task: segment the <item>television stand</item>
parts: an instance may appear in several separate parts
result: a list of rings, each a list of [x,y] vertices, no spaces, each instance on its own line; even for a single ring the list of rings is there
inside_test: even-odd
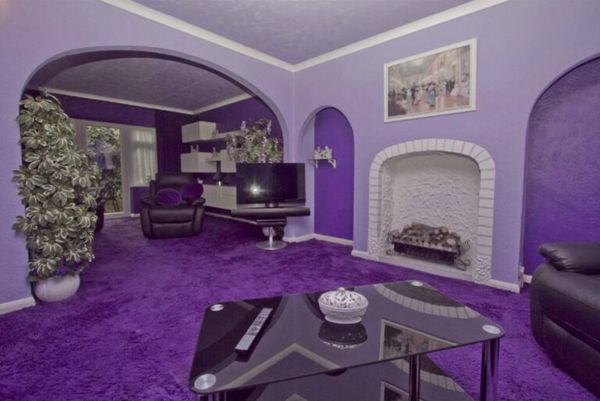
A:
[[[284,248],[288,245],[286,242],[279,240],[274,239],[276,231],[274,226],[263,226],[263,232],[268,238],[267,240],[258,242],[256,245],[258,249],[272,250],[276,250]]]
[[[277,227],[283,229],[287,223],[287,217],[298,216],[306,216],[310,215],[310,209],[303,206],[281,206],[277,207],[248,207],[235,209],[231,211],[231,216],[254,219],[257,225],[268,230],[265,234],[269,239],[259,242],[255,245],[260,249],[273,250],[281,249],[287,246],[287,242],[275,240],[276,231]]]

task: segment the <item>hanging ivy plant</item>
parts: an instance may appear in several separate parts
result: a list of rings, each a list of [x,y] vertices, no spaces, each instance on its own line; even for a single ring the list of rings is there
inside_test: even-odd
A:
[[[89,155],[78,147],[74,141],[75,132],[70,120],[61,107],[58,99],[44,91],[39,97],[28,96],[20,102],[21,109],[17,120],[21,131],[22,157],[23,163],[14,173],[14,179],[26,210],[23,216],[18,216],[13,228],[25,235],[27,248],[29,252],[29,277],[32,281],[49,278],[58,275],[78,273],[94,259],[92,244],[96,219],[96,196],[100,173],[98,168]]]

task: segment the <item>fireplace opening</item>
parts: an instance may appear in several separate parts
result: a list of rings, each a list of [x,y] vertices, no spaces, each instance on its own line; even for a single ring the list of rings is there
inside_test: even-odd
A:
[[[448,139],[423,139],[406,142],[383,149],[374,157],[369,176],[369,208],[368,257],[384,262],[436,274],[480,282],[491,280],[492,243],[494,211],[495,164],[490,154],[483,148],[473,143]]]

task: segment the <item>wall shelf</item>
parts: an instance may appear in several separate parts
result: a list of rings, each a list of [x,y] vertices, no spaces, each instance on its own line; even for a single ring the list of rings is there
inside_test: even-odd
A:
[[[241,135],[241,130],[232,130],[234,131],[229,131],[221,133],[211,133],[210,137],[207,136],[200,139],[199,139],[190,140],[186,142],[184,143],[195,144],[213,142],[218,142],[225,141],[228,134],[229,135],[234,135],[236,136]]]
[[[193,152],[181,154],[181,171],[184,172],[211,173],[217,172],[217,163],[220,163],[220,172],[225,173],[236,173],[236,165],[235,161],[231,160],[226,150],[222,150],[217,154],[210,152]]]
[[[327,146],[323,147],[325,148],[318,147],[314,150],[314,154],[313,158],[307,160],[317,169],[319,165],[319,161],[326,161],[334,167],[332,168],[336,168],[336,160],[333,156],[333,150]]]
[[[311,159],[308,159],[308,162],[311,164],[316,168],[318,168],[320,160],[321,161],[326,161],[334,167],[332,168],[336,168],[336,159],[334,158],[315,158]]]

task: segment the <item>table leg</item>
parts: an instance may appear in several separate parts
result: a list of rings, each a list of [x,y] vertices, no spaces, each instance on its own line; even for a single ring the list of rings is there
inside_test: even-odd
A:
[[[420,401],[420,355],[415,355],[410,357],[409,358],[409,397],[410,401]]]
[[[496,401],[497,394],[498,378],[499,347],[500,339],[492,339],[494,340],[489,340],[483,343],[481,379],[480,398],[481,401]]]

